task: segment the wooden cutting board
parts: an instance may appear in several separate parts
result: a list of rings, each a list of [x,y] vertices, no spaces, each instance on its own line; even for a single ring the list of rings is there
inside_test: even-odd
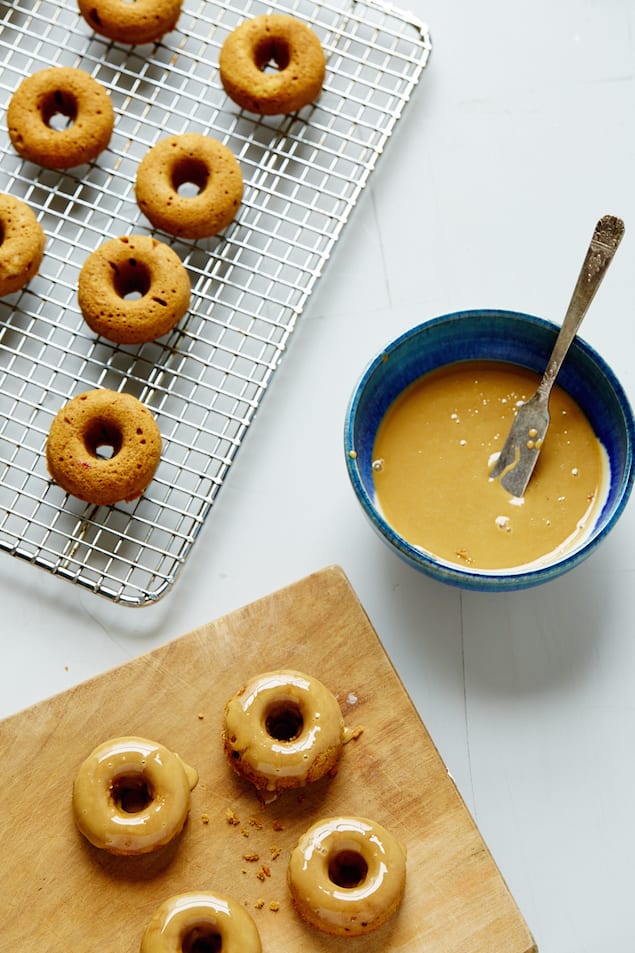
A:
[[[57,953],[136,953],[147,920],[161,900],[185,890],[209,889],[244,901],[261,933],[264,953],[312,953],[316,951],[424,951],[428,953],[529,953],[537,948],[512,896],[342,570],[332,566],[203,627],[133,661],[0,722],[0,916],[3,949]],[[251,786],[234,775],[225,762],[220,743],[221,714],[226,699],[252,674],[288,666],[317,676],[338,696],[348,727],[363,726],[362,736],[347,745],[337,776],[263,806]],[[76,831],[71,814],[71,786],[77,766],[97,743],[121,734],[137,734],[162,742],[198,768],[201,780],[193,792],[190,818],[179,841],[154,856],[134,859],[115,858],[90,846]],[[328,938],[299,922],[286,890],[286,861],[299,835],[318,817],[339,813],[367,815],[390,829],[408,845],[407,895],[397,916],[378,931],[360,939]],[[228,809],[240,822],[228,824]]]

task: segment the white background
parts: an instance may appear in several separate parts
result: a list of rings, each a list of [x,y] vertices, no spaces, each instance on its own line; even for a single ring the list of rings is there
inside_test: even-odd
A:
[[[0,595],[3,619],[0,664],[0,716],[8,715],[118,664],[331,563],[342,565],[429,730],[544,953],[598,953],[635,951],[632,796],[635,779],[635,645],[632,607],[635,588],[635,502],[597,553],[563,579],[523,593],[487,595],[444,587],[404,565],[376,538],[356,504],[345,470],[341,436],[345,409],[356,380],[369,359],[394,336],[427,318],[468,307],[523,309],[560,323],[596,220],[606,212],[623,216],[628,232],[580,333],[610,364],[635,402],[635,252],[635,4],[630,0],[413,0],[409,8],[430,26],[434,48],[428,67],[292,337],[289,348],[189,561],[172,591],[158,605],[140,609],[122,608],[3,554],[0,560]]]

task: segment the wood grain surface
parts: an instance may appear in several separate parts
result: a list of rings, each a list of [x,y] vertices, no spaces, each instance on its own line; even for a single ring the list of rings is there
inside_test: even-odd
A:
[[[428,953],[529,953],[537,948],[515,902],[341,568],[329,567],[109,672],[0,722],[0,857],[0,914],[2,949],[58,953],[136,953],[148,917],[163,899],[189,889],[213,890],[244,902],[260,930],[264,953],[312,953],[316,951],[424,951]],[[227,767],[220,742],[221,715],[225,701],[250,675],[281,667],[298,668],[318,677],[338,696],[348,727],[363,726],[361,737],[347,745],[337,775],[300,792],[288,792],[267,806]],[[409,854],[406,896],[397,916],[377,932],[358,939],[329,938],[305,926],[295,914],[286,889],[286,862],[299,835],[317,818],[338,813],[360,814],[376,819],[405,842]],[[133,859],[115,858],[90,846],[76,831],[71,814],[71,784],[79,764],[96,744],[121,734],[137,734],[162,742],[199,769],[200,780],[192,795],[191,815],[179,840],[153,856]],[[228,809],[240,822],[228,824]]]

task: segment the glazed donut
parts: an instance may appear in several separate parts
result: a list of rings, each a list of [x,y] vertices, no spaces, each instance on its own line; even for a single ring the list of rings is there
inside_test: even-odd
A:
[[[197,772],[164,746],[140,737],[128,736],[109,740],[96,747],[81,765],[74,781],[72,805],[77,827],[90,843],[113,854],[130,856],[150,853],[167,844],[181,832],[189,812],[190,792],[199,780]]]
[[[261,943],[258,930],[252,918],[240,904],[232,899],[206,892],[189,892],[169,898],[160,905],[148,923],[141,940],[140,953],[192,953],[217,950],[223,953],[261,953]]]
[[[112,40],[126,44],[139,44],[153,42],[174,29],[180,14],[183,0],[121,0],[78,0],[79,11],[90,27],[96,32]]]
[[[86,323],[96,333],[116,343],[135,344],[153,340],[169,332],[186,312],[190,304],[191,286],[188,274],[180,258],[170,246],[146,235],[131,235],[108,240],[88,256],[80,271],[78,283],[78,302]],[[136,293],[141,297],[127,297]]]
[[[109,95],[102,85],[84,71],[68,67],[50,67],[34,73],[22,81],[12,96],[7,111],[8,132],[13,146],[22,158],[52,169],[67,169],[93,160],[105,149],[110,140],[114,123],[114,112]],[[66,116],[70,123],[64,128],[54,128],[50,121],[57,115]]]
[[[336,768],[345,742],[345,732],[342,714],[336,698],[321,682],[301,672],[290,670],[266,672],[251,679],[225,704],[223,724],[224,751],[229,762],[236,772],[251,782],[259,789],[271,792],[300,787],[317,780]]]
[[[186,133],[162,139],[145,154],[138,167],[135,185],[136,199],[141,210],[155,227],[171,234],[193,239],[208,237],[217,234],[233,220],[242,198],[243,180],[240,167],[232,152],[224,145],[211,137],[195,133]],[[187,184],[195,186],[199,191],[194,195],[181,194],[178,189]]]
[[[227,36],[221,48],[219,59],[219,70],[221,82],[226,93],[240,107],[251,112],[266,115],[291,113],[314,101],[321,91],[325,76],[325,57],[318,37],[310,27],[291,15],[271,13],[244,21]],[[264,67],[273,62],[278,69],[266,71]]]
[[[288,869],[288,882],[294,906],[302,919],[320,931],[335,936],[360,936],[378,928],[394,915],[403,898],[406,878],[406,849],[393,835],[380,825],[368,819],[353,816],[326,818],[318,821],[303,834],[291,854]]]
[[[43,256],[45,244],[45,235],[43,229],[32,210],[25,202],[7,194],[0,193],[0,297],[7,295],[19,290],[38,272]]]
[[[102,388],[80,394],[59,410],[51,425],[46,446],[47,465],[51,476],[65,491],[86,502],[101,505],[111,505],[118,502],[134,500],[142,494],[152,479],[159,461],[162,447],[161,435],[151,412],[134,396]],[[113,448],[111,457],[99,456],[97,452],[100,447]]]

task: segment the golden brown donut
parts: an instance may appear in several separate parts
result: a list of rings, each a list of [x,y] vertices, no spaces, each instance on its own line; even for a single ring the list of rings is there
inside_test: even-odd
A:
[[[287,874],[289,887],[294,905],[301,918],[322,932],[336,936],[359,936],[377,929],[395,914],[402,901],[406,880],[406,849],[392,834],[379,824],[369,819],[352,816],[324,818],[313,824],[300,838],[290,857]]]
[[[240,167],[232,152],[225,145],[210,137],[195,132],[167,137],[161,140],[145,154],[138,167],[135,186],[136,199],[141,210],[156,228],[181,237],[196,239],[215,235],[233,220],[242,198],[243,180]],[[199,191],[194,195],[181,194],[178,190],[185,184],[194,185]]]
[[[72,804],[76,826],[91,844],[112,854],[132,856],[150,853],[167,844],[181,832],[189,812],[191,791],[199,780],[196,770],[185,764],[178,755],[156,742],[136,736],[124,736],[106,741],[96,747],[82,763],[74,780]]]
[[[9,135],[14,148],[22,158],[52,169],[65,169],[89,162],[98,156],[109,144],[114,124],[114,112],[109,95],[101,84],[83,70],[67,67],[50,67],[34,73],[22,81],[12,96],[7,111],[7,119]],[[54,128],[51,122],[56,115],[66,116],[70,123],[64,128]]]
[[[78,283],[78,302],[86,323],[96,333],[116,343],[135,344],[156,339],[171,330],[187,311],[190,302],[191,286],[188,274],[180,258],[170,246],[146,235],[130,235],[108,240],[89,255],[81,268]],[[135,294],[140,297],[128,297]]]
[[[19,290],[38,272],[43,256],[45,244],[45,234],[32,209],[24,202],[8,194],[0,193],[0,296],[7,295]]]
[[[140,953],[207,953],[217,950],[226,953],[261,953],[261,943],[258,930],[253,920],[241,904],[234,900],[208,892],[189,892],[171,897],[161,904],[150,919],[142,937]]]
[[[317,780],[336,768],[345,742],[345,729],[341,710],[336,698],[319,680],[298,671],[283,669],[257,675],[249,680],[225,705],[223,724],[224,750],[229,763],[238,774],[250,781],[259,789],[271,792],[300,787]]]
[[[110,0],[77,0],[80,12],[90,27],[96,32],[112,40],[127,44],[140,44],[155,41],[174,29],[179,17],[183,0]]]
[[[291,15],[271,13],[244,21],[227,36],[220,51],[219,62],[220,79],[228,96],[242,108],[251,112],[267,115],[291,113],[314,101],[321,91],[325,76],[325,57],[318,37],[310,27]],[[264,70],[271,62],[277,66],[277,70]]]
[[[158,427],[150,411],[135,397],[103,388],[81,393],[60,409],[51,426],[46,447],[47,464],[51,477],[68,493],[82,500],[99,505],[111,505],[120,501],[131,501],[140,496],[151,482],[160,458],[162,443]],[[99,447],[112,448],[111,457],[97,456]]]

